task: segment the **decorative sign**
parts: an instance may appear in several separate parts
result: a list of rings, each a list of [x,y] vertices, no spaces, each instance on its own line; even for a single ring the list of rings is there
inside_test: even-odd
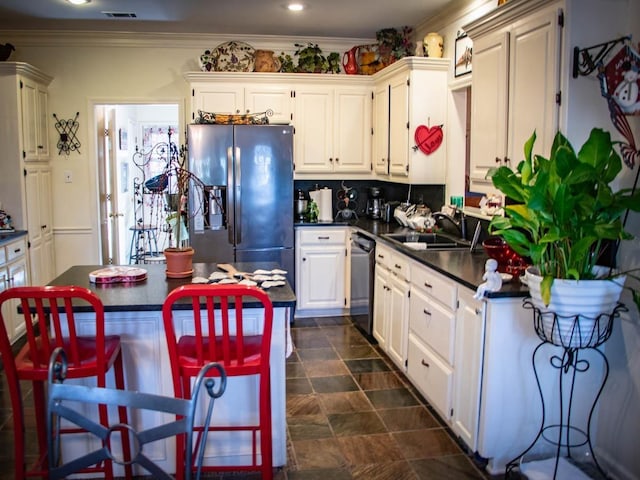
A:
[[[80,112],[76,112],[75,118],[67,120],[59,120],[54,112],[53,116],[56,121],[55,127],[60,136],[57,145],[60,156],[63,152],[68,155],[74,150],[80,153],[79,149],[81,145],[76,135],[79,127],[77,120]]]
[[[458,32],[458,36],[455,41],[455,57],[454,76],[457,77],[471,73],[472,69],[472,64],[473,42],[465,33]]]
[[[419,149],[428,156],[439,148],[443,140],[443,134],[442,125],[432,127],[421,125],[416,128],[414,136],[416,144],[413,148],[415,150]]]

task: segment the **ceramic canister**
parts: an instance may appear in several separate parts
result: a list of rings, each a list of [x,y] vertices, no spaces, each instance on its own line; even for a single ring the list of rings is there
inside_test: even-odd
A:
[[[443,54],[443,37],[439,34],[435,32],[429,32],[424,38],[423,42],[424,44],[425,56],[432,58],[442,58]]]

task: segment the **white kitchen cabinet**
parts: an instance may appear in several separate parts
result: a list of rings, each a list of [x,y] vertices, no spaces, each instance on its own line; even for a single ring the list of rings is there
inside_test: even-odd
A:
[[[472,298],[475,292],[461,286],[458,290],[458,300],[459,304],[456,322],[455,347],[455,372],[454,399],[452,418],[452,430],[461,438],[471,451],[477,451],[478,428],[480,416],[479,405],[480,401],[484,347],[485,317],[485,302]]]
[[[405,363],[407,356],[407,329],[409,305],[409,287],[410,271],[408,258],[380,244],[376,244],[376,268],[374,288],[374,337],[387,354],[402,371],[406,369]]]
[[[348,307],[347,294],[347,267],[348,261],[347,236],[347,227],[297,227],[296,232],[296,273],[295,277],[297,302],[297,316],[302,316],[319,312],[341,312]]]
[[[411,291],[409,321],[409,353],[407,374],[421,392],[433,405],[445,420],[450,420],[453,401],[453,382],[458,369],[454,363],[457,305],[457,284],[423,265],[412,263],[411,268]]]
[[[0,292],[8,288],[23,286],[29,284],[27,253],[26,237],[22,237],[0,246]],[[20,337],[25,332],[25,324],[17,314],[18,300],[7,302],[3,307],[2,313],[5,323],[5,327],[12,343]]]
[[[374,75],[375,88],[374,163],[376,173],[384,175],[388,171],[390,180],[403,183],[444,184],[446,172],[446,154],[445,141],[429,155],[416,148],[415,131],[421,125],[433,127],[446,124],[447,73],[450,62],[446,59],[435,59],[419,57],[405,57],[382,70]],[[386,113],[384,106],[386,96]]]
[[[293,122],[295,126],[294,147],[296,173],[369,173],[371,169],[371,88],[334,85],[295,85]]]
[[[55,260],[52,213],[51,169],[49,165],[49,156],[47,125],[50,121],[47,111],[47,87],[53,79],[31,65],[21,62],[0,62],[0,103],[2,107],[0,114],[0,143],[3,149],[3,154],[0,158],[0,200],[4,209],[12,216],[13,224],[16,230],[28,230],[30,281],[34,284],[45,284],[55,277]]]
[[[55,262],[51,200],[51,168],[47,165],[39,165],[29,164],[25,169],[26,200],[29,207],[27,229],[29,233],[29,254],[32,271],[31,280],[33,285],[45,285],[55,277]]]
[[[473,60],[471,122],[470,179],[472,191],[487,193],[495,190],[486,175],[490,168],[505,165],[515,170],[518,164],[524,157],[524,144],[535,130],[537,136],[534,153],[544,154],[549,151],[559,124],[559,120],[562,12],[558,4],[543,5],[550,2],[530,2],[525,10],[504,10],[505,14],[492,16],[489,20],[479,20],[464,28],[473,41]]]

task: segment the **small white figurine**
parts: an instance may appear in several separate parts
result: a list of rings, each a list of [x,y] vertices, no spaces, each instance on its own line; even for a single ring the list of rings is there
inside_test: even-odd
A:
[[[474,296],[475,299],[481,299],[486,291],[490,292],[499,291],[502,285],[502,278],[499,272],[497,271],[498,263],[495,259],[488,259],[485,264],[485,272],[482,278],[486,281],[479,285]]]

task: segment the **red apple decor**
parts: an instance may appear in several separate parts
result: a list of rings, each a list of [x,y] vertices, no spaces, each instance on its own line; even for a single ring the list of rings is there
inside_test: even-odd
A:
[[[443,135],[442,125],[432,127],[421,125],[416,128],[414,138],[417,145],[412,148],[415,150],[419,149],[425,154],[429,155],[439,148],[442,143]]]

